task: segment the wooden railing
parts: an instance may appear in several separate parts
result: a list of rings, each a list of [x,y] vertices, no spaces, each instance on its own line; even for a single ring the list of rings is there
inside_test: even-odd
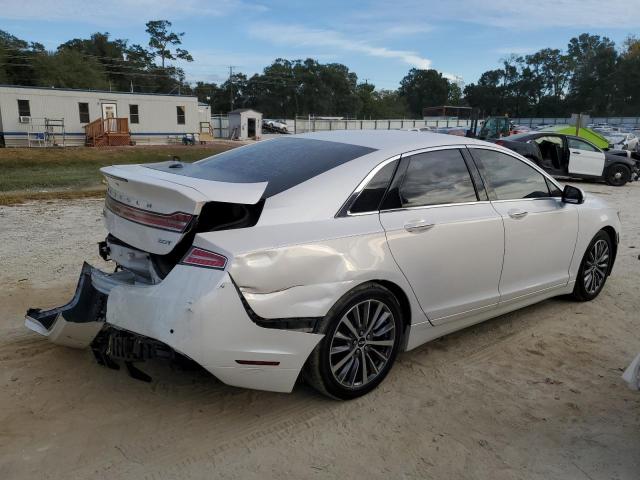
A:
[[[116,133],[127,134],[129,133],[128,122],[128,118],[108,118],[104,119],[97,119],[84,126],[86,137],[91,139],[100,137],[109,133]]]

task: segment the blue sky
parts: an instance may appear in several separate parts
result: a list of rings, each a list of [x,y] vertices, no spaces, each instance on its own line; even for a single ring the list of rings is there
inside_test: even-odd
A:
[[[511,53],[524,54],[546,47],[565,48],[569,38],[583,32],[606,35],[620,45],[626,36],[638,31],[639,0],[396,0],[342,1],[328,0],[297,2],[282,0],[255,2],[246,0],[114,0],[95,2],[91,0],[0,0],[0,28],[28,41],[39,41],[51,50],[70,38],[84,38],[97,31],[110,32],[112,36],[147,45],[144,23],[151,19],[167,19],[173,22],[174,30],[186,32],[182,45],[194,55],[195,62],[179,64],[186,71],[187,80],[224,81],[228,73],[228,64],[248,75],[259,72],[277,57],[292,59],[311,57],[323,62],[338,62],[347,65],[362,81],[366,79],[380,88],[395,88],[410,68],[434,68],[448,76],[459,75],[467,83],[475,82],[482,72],[498,65],[500,59]]]

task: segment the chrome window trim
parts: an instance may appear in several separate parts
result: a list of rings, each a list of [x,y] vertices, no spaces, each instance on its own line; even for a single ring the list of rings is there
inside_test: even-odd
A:
[[[448,207],[459,206],[465,206],[481,204],[489,204],[492,202],[487,200],[480,201],[464,202],[456,203],[436,204],[432,205],[428,205],[409,207],[405,207],[385,210],[381,210],[379,214],[395,212],[417,210],[428,209]]]
[[[358,216],[373,214],[377,214],[380,210],[366,212],[352,213],[348,210],[363,190],[377,173],[390,163],[394,161],[399,161],[401,157],[401,154],[397,154],[384,160],[373,168],[357,186],[340,208],[334,217],[335,218]]]
[[[395,155],[383,161],[371,170],[367,176],[361,181],[335,216],[335,218],[364,216],[383,213],[456,206],[465,205],[501,203],[555,199],[559,198],[554,196],[516,199],[492,200],[480,200],[469,202],[452,203],[399,208],[355,213],[351,213],[348,209],[344,212],[345,206],[353,204],[353,203],[371,180],[380,170],[393,161],[400,160],[404,158],[428,152],[452,149],[482,149],[494,151],[510,156],[517,160],[522,162],[531,167],[554,184],[559,190],[563,190],[563,186],[541,168],[515,152],[497,146],[478,144],[458,144],[454,145],[450,145],[430,147],[408,151],[401,154]]]
[[[515,152],[498,146],[494,147],[490,145],[479,145],[471,144],[466,147],[472,149],[481,149],[495,151],[512,157],[524,163],[543,175],[543,177],[549,179],[561,192],[563,189],[562,185],[558,182],[545,171],[529,160]],[[496,202],[500,202],[512,200],[535,200],[533,199],[509,199],[507,200],[495,200]],[[558,198],[556,197],[537,197],[540,198]]]
[[[393,161],[420,154],[435,151],[454,149],[465,149],[469,145],[461,144],[445,145],[429,147],[412,150],[399,154],[393,156],[385,160],[375,167],[360,183],[340,208],[334,218],[351,217],[374,214],[378,214],[382,212],[397,211],[412,209],[429,208],[445,206],[461,205],[465,205],[480,203],[489,203],[489,201],[479,201],[432,205],[373,211],[368,212],[352,213],[348,210],[348,206],[352,205],[359,195],[369,182],[380,170]]]

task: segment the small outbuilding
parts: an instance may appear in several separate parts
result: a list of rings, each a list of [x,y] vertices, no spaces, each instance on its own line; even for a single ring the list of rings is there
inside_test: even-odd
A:
[[[236,109],[228,113],[229,127],[229,138],[236,140],[245,140],[250,139],[259,140],[262,136],[262,113],[246,108]]]

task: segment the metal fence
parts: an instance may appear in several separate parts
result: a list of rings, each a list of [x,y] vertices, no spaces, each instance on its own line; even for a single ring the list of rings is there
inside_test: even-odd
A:
[[[300,133],[320,131],[343,130],[386,130],[419,128],[423,127],[442,128],[450,128],[455,127],[466,128],[470,127],[470,120],[455,118],[406,119],[385,119],[371,120],[361,119],[328,119],[309,117],[299,117],[292,119],[285,119],[290,133]],[[632,130],[640,129],[640,117],[590,117],[589,123],[605,123],[616,126],[623,126]],[[571,123],[571,118],[559,117],[532,117],[530,118],[510,118],[515,124],[533,127],[544,124],[558,125]],[[210,118],[214,134],[218,138],[228,138],[228,115],[214,115]]]
[[[321,131],[344,130],[384,130],[405,129],[426,127],[439,128],[450,128],[455,127],[466,128],[470,126],[470,120],[454,118],[410,119],[379,119],[375,120],[357,119],[332,119],[308,117],[299,117],[291,119],[284,119],[290,133],[301,133]],[[213,115],[210,120],[215,136],[219,138],[228,138],[228,115]]]

